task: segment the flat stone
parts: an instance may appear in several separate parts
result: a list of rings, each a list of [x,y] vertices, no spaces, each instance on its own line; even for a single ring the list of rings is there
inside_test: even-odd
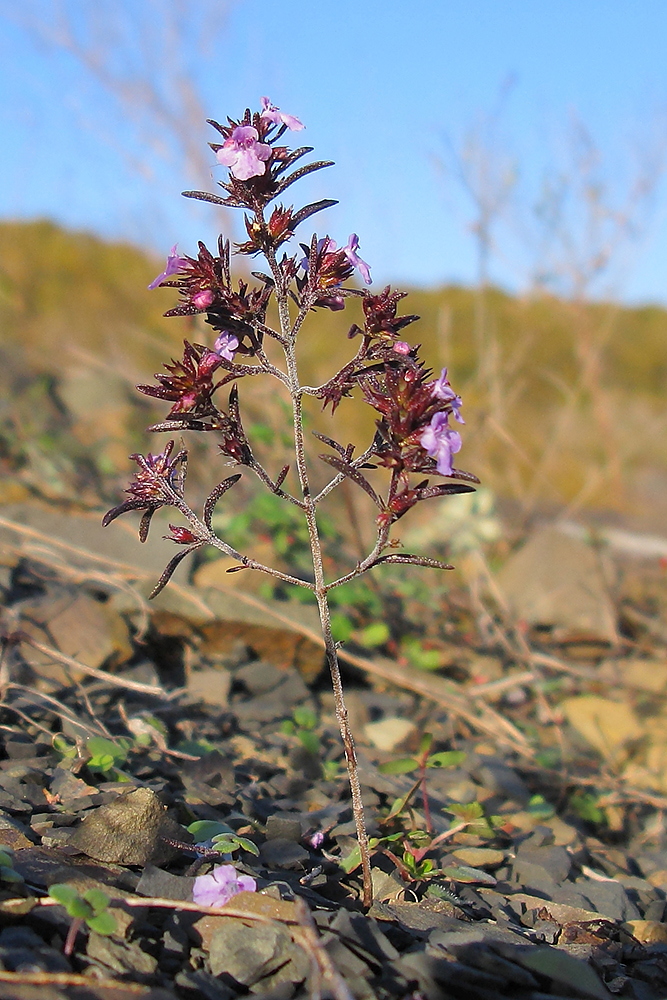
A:
[[[415,725],[409,720],[401,717],[391,716],[375,722],[367,723],[363,728],[364,735],[369,743],[382,751],[391,752],[416,731]]]
[[[550,525],[535,532],[519,550],[511,555],[497,576],[497,582],[515,616],[526,623],[555,627],[573,632],[586,632],[612,643],[618,642],[616,618],[598,555],[591,545],[560,530],[557,525]]]
[[[458,848],[452,852],[457,861],[465,865],[475,868],[495,868],[504,862],[506,857],[503,851],[486,848]]]
[[[212,974],[216,976],[226,973],[242,985],[250,986],[277,969],[290,954],[292,947],[292,938],[283,926],[276,924],[256,924],[252,926],[233,918],[222,918],[210,941],[209,961]]]
[[[310,857],[309,852],[293,841],[280,837],[265,841],[260,850],[260,860],[270,868],[295,869],[301,869]]]
[[[597,881],[581,878],[576,881],[576,887],[590,902],[597,911],[610,919],[624,921],[640,919],[641,915],[635,905],[630,900],[624,887],[618,881]]]
[[[207,704],[222,707],[227,707],[229,702],[229,696],[232,680],[231,673],[224,669],[205,669],[190,672],[187,682],[188,695],[196,699],[200,699]]]

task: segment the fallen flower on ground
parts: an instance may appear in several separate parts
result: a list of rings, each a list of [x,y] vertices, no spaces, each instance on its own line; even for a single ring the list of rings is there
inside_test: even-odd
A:
[[[194,881],[193,892],[193,901],[201,905],[210,906],[223,906],[234,896],[242,892],[255,892],[257,888],[256,880],[250,876],[239,875],[233,865],[221,865],[214,868],[209,874],[196,877]]]

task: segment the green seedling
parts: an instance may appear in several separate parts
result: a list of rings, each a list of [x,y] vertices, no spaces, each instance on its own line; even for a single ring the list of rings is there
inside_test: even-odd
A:
[[[385,822],[397,816],[405,810],[410,800],[419,787],[421,791],[427,833],[433,835],[433,827],[426,785],[427,775],[427,770],[433,768],[444,768],[457,766],[465,760],[466,754],[462,751],[446,751],[429,754],[433,743],[433,734],[426,732],[422,737],[418,753],[415,757],[401,758],[381,764],[378,769],[384,774],[406,774],[415,771],[419,771],[419,776],[415,784],[406,795],[394,803]]]
[[[232,828],[226,824],[215,821],[202,820],[194,822],[187,827],[188,831],[193,835],[196,844],[211,845],[211,849],[222,854],[232,854],[239,849],[257,856],[259,855],[259,849],[253,841],[235,834]]]
[[[89,770],[94,773],[101,774],[121,781],[129,779],[118,768],[127,761],[130,752],[135,746],[135,741],[128,738],[122,737],[113,740],[97,736],[89,737],[79,745],[61,734],[56,734],[53,738],[53,749],[65,759],[74,759],[81,753]]]
[[[316,757],[320,752],[320,740],[315,730],[317,723],[317,715],[309,708],[302,705],[294,709],[291,720],[286,720],[281,724],[280,731],[287,735],[295,735],[308,753]]]
[[[495,836],[496,828],[502,825],[504,817],[494,815],[487,816],[481,803],[474,801],[470,803],[450,803],[442,811],[452,814],[458,819],[457,829],[465,830],[472,835],[489,839]]]
[[[599,804],[599,797],[592,792],[577,791],[570,796],[569,801],[569,807],[580,819],[598,826],[607,826],[607,816],[605,811]]]
[[[92,737],[86,740],[85,748],[90,757],[87,762],[87,766],[90,771],[100,773],[106,776],[114,775],[118,780],[123,780],[124,776],[118,772],[118,766],[124,764],[127,760],[129,753],[133,746],[133,740],[121,737],[114,741],[101,737]]]
[[[442,650],[431,648],[426,648],[420,640],[414,637],[405,637],[401,643],[401,653],[404,655],[411,665],[418,669],[426,671],[436,671],[445,665],[446,659],[445,655]]]
[[[91,930],[101,935],[107,936],[116,932],[118,928],[115,916],[109,911],[110,897],[101,890],[94,888],[85,891],[82,896],[72,885],[66,883],[53,884],[49,889],[49,896],[64,907],[72,920],[63,949],[65,956],[72,953],[76,937],[79,931],[84,924]]]
[[[0,882],[5,883],[22,883],[24,880],[22,875],[14,869],[14,865],[13,852],[8,847],[3,847],[0,851]]]

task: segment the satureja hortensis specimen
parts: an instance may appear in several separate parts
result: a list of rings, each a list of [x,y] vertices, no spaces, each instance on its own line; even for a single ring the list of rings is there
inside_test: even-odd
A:
[[[237,570],[253,570],[312,591],[317,601],[345,755],[362,864],[364,905],[370,906],[372,894],[370,860],[353,737],[348,720],[327,596],[330,590],[384,563],[408,563],[439,569],[450,568],[436,560],[396,550],[390,537],[392,525],[417,504],[430,498],[470,491],[476,477],[453,468],[453,457],[461,448],[461,436],[451,421],[462,423],[460,398],[451,387],[445,368],[437,379],[419,360],[418,349],[402,339],[404,329],[419,317],[397,314],[397,306],[406,293],[384,288],[378,295],[346,284],[357,270],[366,285],[371,285],[370,267],[360,256],[356,233],[342,247],[326,234],[287,250],[299,225],[337,202],[325,199],[297,209],[273,203],[301,177],[333,164],[325,160],[296,165],[314,150],[306,146],[292,149],[282,143],[289,133],[303,130],[300,120],[283,112],[263,97],[260,110],[223,125],[210,120],[221,141],[210,144],[219,163],[229,169],[226,181],[219,182],[224,195],[188,190],[184,196],[245,211],[246,241],[234,246],[234,254],[264,257],[267,270],[252,272],[257,284],[231,280],[229,240],[219,237],[216,255],[200,242],[197,256],[181,256],[174,245],[162,273],[148,287],[177,287],[181,300],[166,316],[202,316],[211,328],[210,346],[186,341],[182,359],[165,364],[166,372],[155,376],[157,385],[139,385],[139,391],[172,404],[165,420],[149,429],[158,432],[213,432],[226,464],[250,470],[274,494],[304,513],[312,556],[312,576],[304,580],[262,564],[240,552],[213,531],[211,518],[216,504],[242,478],[237,472],[214,485],[199,517],[184,498],[188,449],[175,450],[171,439],[159,454],[131,455],[138,467],[125,501],[106,513],[104,525],[127,511],[143,510],[138,536],[145,541],[153,514],[164,506],[176,508],[185,523],[172,525],[170,538],[179,547],[150,596],[160,592],[183,557],[206,545],[238,560]],[[317,514],[320,503],[346,479],[367,493],[377,508],[373,549],[345,575],[329,582],[325,581]],[[274,473],[259,463],[241,420],[238,386],[240,379],[261,374],[279,381],[291,400],[296,475],[288,479],[289,465]],[[333,410],[356,389],[378,415],[374,437],[359,454],[353,443],[343,444],[316,432],[329,451],[319,456],[333,471],[329,482],[314,495],[304,446],[303,397],[311,395]],[[303,386],[299,378],[296,349],[298,337],[309,336],[306,320],[315,309],[343,310],[349,297],[361,297],[363,327],[353,323],[348,336],[359,345],[353,357],[321,386]],[[282,347],[284,364],[273,364],[265,350],[268,337]],[[371,484],[364,472],[380,467],[386,471],[383,490]],[[273,297],[278,315],[277,329],[267,325],[267,309]],[[231,387],[225,404],[220,401],[225,386]]]

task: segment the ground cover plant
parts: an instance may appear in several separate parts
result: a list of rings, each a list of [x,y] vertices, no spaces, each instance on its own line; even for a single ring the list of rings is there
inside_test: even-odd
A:
[[[376,295],[345,285],[357,269],[367,285],[371,283],[370,267],[359,255],[359,239],[354,233],[342,248],[329,236],[314,235],[300,249],[285,251],[300,224],[336,203],[328,198],[299,208],[270,205],[302,177],[332,164],[320,160],[292,168],[313,150],[280,145],[287,131],[300,132],[304,124],[262,98],[262,109],[222,125],[210,120],[223,141],[210,144],[220,164],[230,169],[228,180],[221,182],[225,197],[194,190],[184,195],[224,207],[244,209],[248,240],[235,246],[235,253],[264,259],[269,272],[253,271],[256,285],[232,278],[229,241],[220,236],[216,256],[201,241],[197,257],[180,256],[174,245],[163,270],[148,287],[177,287],[182,301],[167,315],[204,316],[211,329],[211,347],[185,341],[182,359],[165,364],[166,374],[156,375],[157,385],[140,385],[139,391],[172,404],[165,421],[152,426],[154,432],[194,431],[214,434],[229,464],[252,470],[271,493],[300,510],[306,523],[312,566],[309,578],[293,577],[239,552],[212,529],[213,508],[241,477],[237,474],[218,481],[207,498],[200,518],[189,505],[184,495],[188,453],[184,446],[175,453],[172,439],[160,454],[133,455],[139,469],[124,502],[106,513],[105,526],[128,511],[144,511],[138,536],[146,540],[152,517],[161,507],[174,507],[188,524],[170,526],[171,538],[182,550],[171,560],[151,595],[159,594],[182,559],[205,546],[213,546],[239,562],[228,571],[257,571],[311,591],[316,598],[346,758],[363,872],[365,906],[372,904],[370,857],[353,738],[345,705],[327,593],[385,563],[413,564],[436,569],[451,568],[437,560],[393,550],[390,527],[423,500],[471,491],[475,476],[454,468],[453,461],[463,442],[449,420],[463,423],[460,398],[451,387],[445,367],[436,379],[419,359],[418,349],[402,339],[402,331],[419,317],[396,314],[404,294],[387,288]],[[347,574],[326,582],[317,512],[323,500],[347,479],[364,491],[377,507],[375,545]],[[238,382],[254,375],[276,380],[290,396],[297,483],[288,484],[288,465],[271,475],[259,462],[242,423]],[[309,394],[334,410],[357,388],[378,416],[374,438],[362,448],[313,432],[331,450],[319,457],[334,470],[334,477],[314,496],[304,443],[303,398]],[[360,342],[354,357],[317,388],[300,384],[296,340],[308,336],[308,314],[322,308],[339,312],[354,295],[362,295],[364,326],[352,325],[347,336]],[[379,467],[387,470],[389,482],[381,492],[372,485],[365,472]],[[275,365],[264,348],[269,340],[280,345],[284,366]],[[278,310],[279,328],[267,325],[267,309],[272,298]],[[231,384],[226,410],[220,406],[218,393]],[[448,478],[453,483],[432,482],[423,475]]]

